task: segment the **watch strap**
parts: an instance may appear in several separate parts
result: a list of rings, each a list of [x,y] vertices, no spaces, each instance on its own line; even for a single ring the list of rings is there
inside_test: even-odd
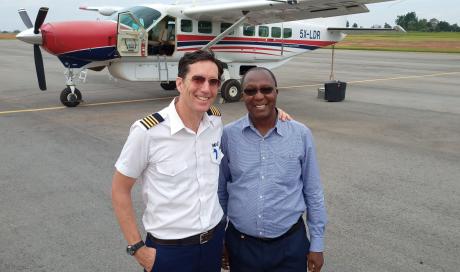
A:
[[[132,245],[128,245],[127,250],[128,254],[130,255],[134,255],[138,249],[139,249],[145,245],[144,240],[143,242],[142,240]]]

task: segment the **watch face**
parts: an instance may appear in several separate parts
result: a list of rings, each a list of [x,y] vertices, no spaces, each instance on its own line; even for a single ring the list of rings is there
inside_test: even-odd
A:
[[[134,256],[135,251],[133,249],[131,245],[128,245],[126,250],[128,254],[132,256],[133,254]]]

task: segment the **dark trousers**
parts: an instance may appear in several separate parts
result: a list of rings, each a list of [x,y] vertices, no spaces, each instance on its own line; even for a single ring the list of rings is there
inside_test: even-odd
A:
[[[191,245],[161,245],[154,242],[148,234],[146,241],[146,246],[156,248],[156,257],[152,272],[220,272],[222,251],[223,251],[223,240],[225,229],[225,224],[219,224],[215,231],[211,240],[203,244]]]
[[[229,254],[230,272],[303,272],[307,271],[307,261],[306,256],[308,253],[310,244],[306,234],[305,226],[302,219],[301,226],[289,234],[278,239],[270,240],[262,240],[245,235],[236,230],[230,223],[225,235],[226,246]]]

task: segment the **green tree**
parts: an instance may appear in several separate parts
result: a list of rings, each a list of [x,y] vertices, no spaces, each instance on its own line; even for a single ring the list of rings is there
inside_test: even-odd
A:
[[[385,21],[384,28],[392,28],[391,25],[390,25],[386,22]]]
[[[418,20],[418,19],[415,12],[410,12],[405,15],[401,15],[397,16],[395,23],[400,26],[407,30],[412,31],[417,30]]]
[[[355,23],[351,26],[354,28],[357,28],[358,27],[357,23]]]
[[[350,25],[350,24],[348,20],[347,19],[346,26],[348,29]]]
[[[418,31],[426,32],[429,31],[429,21],[428,23],[427,19],[422,19],[418,21],[416,29]]]
[[[457,25],[459,24],[455,24],[451,25],[451,31],[456,32],[460,32],[460,26]]]
[[[437,26],[438,31],[447,32],[451,31],[451,27],[449,23],[444,21],[440,21],[438,25]]]

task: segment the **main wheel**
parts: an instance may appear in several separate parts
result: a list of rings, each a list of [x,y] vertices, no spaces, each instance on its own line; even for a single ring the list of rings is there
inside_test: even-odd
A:
[[[235,79],[229,79],[222,84],[221,89],[221,95],[224,100],[228,102],[236,102],[240,100],[242,96],[242,92],[241,85],[239,81]]]
[[[63,89],[60,96],[60,100],[62,103],[63,104],[68,107],[75,107],[80,104],[80,103],[82,99],[82,95],[80,91],[76,88],[75,87],[74,92],[73,94],[70,88],[71,87],[67,87]]]
[[[175,90],[176,88],[176,82],[174,81],[167,81],[169,82],[164,82],[160,83],[160,86],[165,90]]]

